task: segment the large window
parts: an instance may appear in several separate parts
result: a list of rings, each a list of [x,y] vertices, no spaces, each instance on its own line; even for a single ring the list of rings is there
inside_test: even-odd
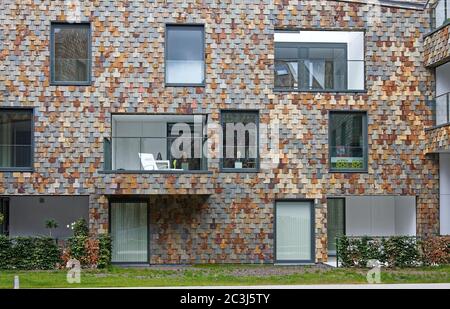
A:
[[[222,154],[222,169],[239,170],[258,170],[258,158],[259,154],[258,149],[258,135],[259,117],[258,112],[222,111],[221,119],[223,135]]]
[[[279,263],[311,263],[315,261],[314,252],[314,207],[312,202],[308,201],[278,201],[275,206],[276,262]]]
[[[288,32],[276,32],[275,37],[275,89],[282,91],[360,91],[365,89],[364,70],[364,32],[324,31],[304,31],[296,32],[290,31]]]
[[[433,28],[437,28],[445,24],[450,22],[450,0],[438,0],[434,5],[432,11]]]
[[[204,56],[204,26],[188,26],[168,25],[166,33],[166,85],[178,85],[182,86],[189,85],[202,85],[204,82],[205,65]]]
[[[438,125],[450,124],[450,63],[446,63],[436,68],[436,82],[435,119],[435,124]]]
[[[111,202],[110,211],[112,247],[112,262],[126,263],[131,262],[148,262],[148,207],[147,202],[144,201],[140,202],[128,201]]]
[[[32,125],[33,111],[30,109],[0,109],[0,169],[4,169],[27,170],[32,168],[32,157],[33,153],[32,148],[33,132]]]
[[[331,168],[332,171],[365,171],[367,168],[367,121],[366,113],[362,112],[331,112],[330,115],[329,133],[330,143],[329,147]]]
[[[51,77],[52,83],[59,84],[77,84],[82,85],[90,83],[91,69],[90,57],[91,57],[90,24],[52,24],[51,70]]]

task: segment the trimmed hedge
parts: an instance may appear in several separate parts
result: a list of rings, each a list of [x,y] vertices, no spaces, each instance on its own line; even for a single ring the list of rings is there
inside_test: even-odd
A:
[[[433,265],[446,264],[450,263],[450,237],[442,236],[431,237],[422,240],[416,237],[404,236],[380,237],[370,237],[366,236],[360,237],[352,237],[342,236],[337,239],[337,249],[338,259],[341,263],[343,267],[367,267],[367,262],[372,259],[380,261],[384,266],[391,267],[413,267],[423,265]]]
[[[61,252],[54,239],[47,237],[25,237],[9,238],[3,235],[0,235],[0,269],[13,269],[28,270],[32,269],[41,270],[56,269],[61,262]]]

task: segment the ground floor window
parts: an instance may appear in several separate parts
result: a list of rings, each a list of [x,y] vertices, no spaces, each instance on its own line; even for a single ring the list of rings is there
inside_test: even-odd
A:
[[[327,200],[327,224],[328,246],[328,252],[331,256],[336,254],[336,238],[340,236],[345,235],[345,199],[341,198],[332,198]]]
[[[8,235],[8,231],[9,231],[8,227],[9,217],[9,199],[7,198],[0,198],[0,235]]]
[[[116,202],[111,202],[110,213],[110,224],[112,243],[112,262],[121,263],[144,263],[148,262],[148,206],[147,202],[141,201],[134,202],[130,201],[120,201]]]
[[[276,203],[276,253],[276,262],[280,263],[287,262],[314,262],[314,212],[313,203],[309,201],[281,201]]]

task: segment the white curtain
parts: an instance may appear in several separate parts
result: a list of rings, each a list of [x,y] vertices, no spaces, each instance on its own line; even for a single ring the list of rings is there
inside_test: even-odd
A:
[[[278,202],[276,206],[276,252],[278,261],[305,261],[312,260],[311,251],[312,239],[313,235],[311,233],[311,204],[308,202]]]
[[[148,258],[147,254],[148,250],[148,220],[147,203],[143,202],[126,202],[122,203],[111,203],[111,226],[112,248],[112,262],[148,262]]]

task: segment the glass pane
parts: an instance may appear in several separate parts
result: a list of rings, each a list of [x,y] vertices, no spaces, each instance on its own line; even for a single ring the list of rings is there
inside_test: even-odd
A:
[[[308,202],[279,202],[276,206],[276,259],[279,261],[308,261],[314,259],[311,255],[311,245],[312,241],[311,228],[311,204]]]
[[[75,25],[69,26],[66,25],[62,26],[53,26],[54,42],[54,81],[65,81],[69,82],[76,81],[88,81],[90,69],[89,66],[89,26],[83,25]]]
[[[275,47],[275,58],[276,60],[285,59],[292,59],[297,60],[299,55],[298,54],[298,47],[282,47],[278,45],[278,46]]]
[[[248,169],[254,169],[257,167],[258,153],[258,113],[222,112],[223,132],[223,143],[222,147],[223,151],[223,168]]]
[[[169,26],[167,29],[167,60],[166,58],[167,71],[166,82],[168,83],[189,84],[198,84],[204,82],[204,58],[203,27],[189,27]]]
[[[281,60],[277,60],[275,63],[275,88],[285,88],[292,89],[298,87],[298,65],[297,61],[293,62],[288,62]]]
[[[168,157],[170,164],[170,168],[186,170],[199,170],[203,168],[201,164],[203,139],[201,135],[202,129],[200,126],[196,132],[194,123],[169,123],[167,127],[168,129]]]
[[[336,254],[336,237],[341,236],[345,234],[345,199],[327,199],[327,222],[328,244],[328,254],[332,255]]]
[[[436,98],[436,125],[440,125],[445,124],[449,122],[448,115],[449,106],[447,104],[447,95],[442,95]]]
[[[113,138],[113,170],[141,170],[141,163],[139,155],[141,152],[141,144],[140,138]]]
[[[111,203],[111,227],[112,249],[112,262],[147,262],[148,258],[147,254],[148,250],[148,222],[147,203]]]
[[[365,68],[364,61],[348,61],[348,82],[347,80],[349,90],[364,90],[365,86]]]
[[[0,167],[8,168],[9,167],[31,167],[32,151],[32,111],[2,110],[0,113]]]
[[[435,8],[435,14],[436,24],[436,28],[441,26],[442,25],[443,25],[446,20],[445,1],[446,0],[440,0]],[[447,16],[450,16],[450,14],[447,13]],[[450,11],[450,8],[449,9]]]
[[[330,116],[330,136],[331,168],[336,170],[343,169],[341,170],[364,169],[365,167],[364,149],[365,145],[363,133],[364,120],[364,115],[359,113],[332,113]]]

